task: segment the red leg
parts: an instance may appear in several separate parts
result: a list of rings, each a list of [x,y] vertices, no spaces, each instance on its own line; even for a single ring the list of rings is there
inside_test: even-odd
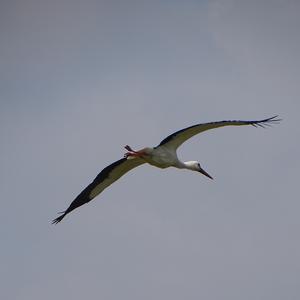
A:
[[[125,149],[131,152],[136,152],[133,150],[132,149],[129,145],[127,145],[123,147],[125,148]]]
[[[124,156],[126,158],[131,156],[132,157],[141,157],[146,154],[144,152],[143,150],[137,151],[134,150],[128,145],[127,144],[124,148],[130,152],[125,153]]]

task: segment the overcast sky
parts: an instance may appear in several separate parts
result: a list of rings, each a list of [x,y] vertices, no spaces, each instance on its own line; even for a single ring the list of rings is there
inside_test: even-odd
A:
[[[183,1],[9,0],[0,3],[0,162],[1,211],[0,292],[1,299],[15,300],[90,299],[137,299],[276,300],[300,298],[299,137],[300,90],[300,2],[296,0],[242,1],[235,0]],[[277,114],[284,120],[268,129],[248,127],[228,127],[207,132],[190,140],[178,151],[181,160],[197,160],[216,180],[211,180],[194,172],[172,169],[162,170],[144,165],[127,174],[93,201],[68,215],[60,224],[55,226],[50,223],[104,167],[124,155],[123,145],[129,144],[134,148],[157,145],[165,136],[177,130],[197,123],[229,119],[260,119]]]

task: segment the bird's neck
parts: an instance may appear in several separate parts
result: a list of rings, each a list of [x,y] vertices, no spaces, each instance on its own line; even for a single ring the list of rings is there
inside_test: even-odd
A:
[[[193,171],[197,170],[195,168],[195,163],[194,161],[190,161],[182,162],[180,161],[178,165],[178,168],[191,170]]]

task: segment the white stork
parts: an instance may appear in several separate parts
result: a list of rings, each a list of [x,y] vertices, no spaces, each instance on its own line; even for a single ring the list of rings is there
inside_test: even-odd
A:
[[[103,169],[89,185],[79,194],[65,211],[61,212],[61,215],[52,221],[53,225],[59,222],[68,214],[75,209],[90,201],[98,195],[109,186],[130,170],[145,163],[161,168],[175,167],[181,169],[186,169],[199,172],[211,179],[213,179],[200,165],[200,163],[196,161],[191,161],[183,162],[178,159],[176,151],[179,146],[187,140],[195,135],[207,130],[232,125],[236,126],[247,125],[251,125],[255,127],[264,127],[281,121],[275,116],[273,117],[256,121],[244,121],[236,120],[205,123],[194,125],[178,131],[170,135],[161,141],[159,145],[155,147],[147,147],[137,151],[133,150],[129,145],[125,146],[125,150],[129,151],[125,153],[124,158],[118,160]]]

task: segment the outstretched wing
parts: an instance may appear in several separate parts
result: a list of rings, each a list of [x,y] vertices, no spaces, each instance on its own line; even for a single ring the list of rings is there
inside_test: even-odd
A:
[[[132,169],[146,162],[138,157],[133,158],[131,157],[129,158],[123,158],[113,163],[102,170],[93,181],[93,182],[88,185],[73,201],[70,205],[62,214],[62,215],[52,221],[52,224],[56,224],[62,220],[67,214],[84,204],[89,202],[99,194],[106,188],[126,173]]]
[[[167,147],[175,150],[183,143],[187,140],[195,135],[208,130],[225,126],[229,126],[232,125],[236,126],[247,125],[251,125],[255,127],[265,127],[270,125],[273,123],[277,123],[282,120],[277,118],[278,116],[256,121],[243,121],[239,120],[219,121],[215,122],[205,123],[194,125],[178,131],[170,135],[163,140],[161,142],[158,146],[162,146],[163,145]]]

